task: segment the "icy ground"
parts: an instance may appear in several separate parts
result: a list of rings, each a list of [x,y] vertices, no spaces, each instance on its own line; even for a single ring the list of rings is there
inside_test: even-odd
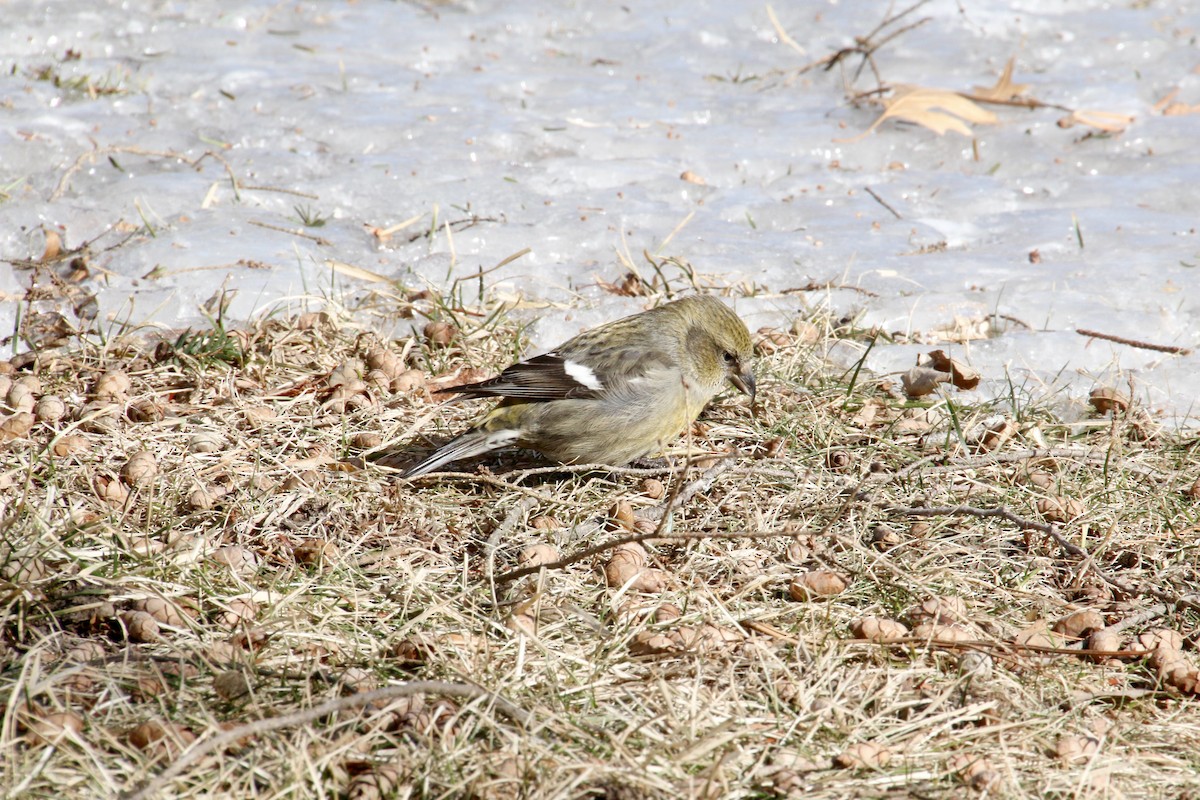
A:
[[[875,87],[873,72],[852,55],[830,70],[798,70],[870,33],[891,7],[884,2],[773,2],[778,29],[763,2],[479,0],[472,2],[216,2],[212,0],[0,0],[0,259],[37,259],[49,228],[70,248],[92,241],[89,273],[74,297],[96,295],[101,328],[130,323],[173,329],[204,322],[201,305],[221,289],[231,290],[228,316],[243,319],[320,297],[347,298],[372,285],[341,264],[438,290],[529,247],[529,253],[485,277],[504,296],[553,304],[538,310],[537,345],[548,347],[585,325],[639,308],[639,299],[612,295],[596,283],[620,281],[630,260],[647,280],[655,275],[642,253],[689,262],[703,280],[755,289],[736,304],[752,327],[782,324],[817,303],[901,337],[873,348],[866,364],[879,373],[908,368],[918,354],[941,346],[983,371],[982,397],[1055,394],[1077,412],[1093,385],[1128,386],[1169,420],[1200,415],[1200,355],[1168,354],[1080,335],[1080,328],[1160,345],[1200,350],[1200,113],[1161,113],[1200,109],[1200,11],[1194,2],[934,0],[890,28],[932,17],[880,47],[873,59],[884,81],[964,91],[994,84],[1011,56],[1027,96],[1064,108],[991,107],[1000,123],[974,126],[975,139],[889,120],[856,142],[882,109],[845,97]],[[33,272],[0,264],[0,337],[9,336]],[[1058,124],[1071,109],[1135,117],[1121,133]],[[832,354],[848,365],[862,354],[845,347]],[[684,274],[670,265],[663,271],[682,289]]]

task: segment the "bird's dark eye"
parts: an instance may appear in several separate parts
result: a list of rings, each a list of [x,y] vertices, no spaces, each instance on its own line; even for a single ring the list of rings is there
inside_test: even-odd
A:
[[[737,357],[732,353],[726,350],[723,354],[723,358],[726,364],[731,365],[737,361]]]

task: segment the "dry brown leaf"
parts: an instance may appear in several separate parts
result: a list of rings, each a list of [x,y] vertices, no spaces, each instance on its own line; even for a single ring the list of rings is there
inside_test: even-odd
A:
[[[109,474],[99,474],[93,477],[93,485],[98,497],[111,505],[120,506],[124,504],[128,498],[128,491],[120,480]]]
[[[131,487],[143,487],[149,485],[158,473],[157,461],[152,453],[143,450],[133,454],[120,471],[120,478]]]
[[[890,760],[893,753],[884,745],[872,742],[861,742],[850,745],[841,753],[833,758],[836,766],[849,769],[874,769],[884,767]]]
[[[98,400],[105,400],[119,402],[125,402],[132,387],[131,380],[127,374],[118,370],[113,370],[103,374],[97,381],[93,390],[93,397]]]
[[[134,747],[158,757],[175,758],[196,739],[195,734],[183,724],[151,719],[131,729],[126,735],[128,742]]]
[[[867,616],[854,621],[851,625],[851,629],[856,637],[879,643],[889,643],[899,641],[907,637],[909,633],[907,626],[896,620],[872,616]]]
[[[947,644],[954,644],[964,642],[973,641],[979,637],[960,625],[949,624],[923,623],[916,626],[912,632],[913,637],[930,643]]]
[[[983,100],[1008,101],[1020,96],[1029,88],[1029,84],[1016,84],[1011,81],[1016,57],[1010,57],[998,81],[992,87],[975,87],[972,94],[973,98]]]
[[[793,579],[789,587],[789,593],[792,599],[801,602],[835,596],[845,590],[847,585],[846,580],[841,576],[834,572],[826,570],[815,570],[800,575]]]
[[[258,604],[249,598],[233,598],[227,603],[226,607],[214,620],[220,627],[231,630],[252,623],[258,615]]]
[[[921,435],[929,431],[932,427],[932,422],[927,418],[923,416],[918,417],[906,415],[899,419],[892,428],[893,434],[897,436],[912,435]]]
[[[995,114],[981,107],[969,99],[953,91],[917,86],[899,86],[895,96],[886,101],[886,109],[859,138],[871,132],[886,120],[895,119],[911,122],[943,135],[948,131],[953,131],[970,138],[973,134],[966,123],[983,124],[995,124],[998,120]]]
[[[61,237],[57,231],[44,227],[45,241],[44,251],[40,259],[43,262],[49,261],[57,257],[62,252],[62,242]]]
[[[638,543],[628,543],[616,547],[604,567],[607,584],[613,588],[619,588],[634,577],[645,565],[647,556],[644,549]]]
[[[663,603],[656,608],[653,613],[654,622],[662,623],[671,622],[679,619],[682,615],[681,609],[677,606],[671,603]]]
[[[1156,650],[1160,649],[1176,651],[1182,651],[1183,637],[1178,631],[1166,628],[1162,628],[1149,631],[1139,635],[1137,642],[1142,649],[1151,650]]]
[[[384,347],[375,347],[368,350],[364,358],[366,366],[369,370],[380,370],[390,379],[395,377],[406,369],[401,358],[396,354]]]
[[[1051,658],[1051,654],[1040,654],[1037,649],[1046,648],[1062,648],[1065,643],[1056,635],[1050,632],[1045,621],[1040,620],[1028,626],[1013,637],[1014,643],[1036,649],[1024,651],[1023,655],[1033,664],[1047,663]]]
[[[1077,109],[1067,116],[1060,119],[1056,124],[1061,128],[1068,128],[1078,124],[1087,126],[1108,133],[1121,133],[1136,120],[1134,116],[1095,110]]]
[[[1058,496],[1051,496],[1037,500],[1036,506],[1038,513],[1049,522],[1056,523],[1067,523],[1083,515],[1087,510],[1078,499]]]
[[[34,413],[37,421],[47,424],[52,424],[62,419],[66,414],[67,409],[64,401],[56,395],[45,395],[38,400],[34,408]]]
[[[209,510],[215,507],[221,498],[228,494],[228,489],[219,485],[198,486],[191,491],[188,496],[188,506],[195,510]]]
[[[632,530],[634,527],[634,513],[631,505],[628,500],[620,499],[610,507],[608,514],[608,519],[610,527],[614,529],[618,529]]]
[[[936,350],[928,353],[929,363],[935,370],[950,373],[952,385],[961,390],[971,390],[977,387],[981,380],[981,374],[977,371],[961,362],[951,358],[942,350]]]
[[[426,380],[424,373],[418,369],[410,369],[402,372],[392,379],[390,386],[391,391],[395,393],[404,393],[425,387]]]
[[[560,554],[557,548],[547,543],[538,543],[525,548],[518,556],[518,566],[523,567],[533,567],[551,563],[559,560]]]
[[[124,613],[121,618],[130,641],[146,643],[160,640],[160,628],[156,619],[145,611],[135,610]]]
[[[1200,671],[1179,651],[1161,651],[1155,651],[1149,662],[1156,669],[1161,680],[1165,684],[1173,687],[1186,694],[1193,695],[1200,693]],[[1160,655],[1164,656],[1162,660],[1156,660]]]
[[[755,352],[761,354],[770,355],[791,344],[791,338],[789,334],[772,327],[765,326],[758,329],[753,337]]]
[[[30,714],[21,714],[20,724],[28,733],[30,740],[37,744],[59,744],[63,739],[78,738],[83,734],[84,720],[77,714],[70,711]]]
[[[34,555],[19,555],[5,547],[0,549],[0,577],[23,589],[45,578],[51,573],[43,560]]]
[[[968,617],[968,610],[965,602],[961,597],[953,596],[930,596],[906,611],[905,615],[913,625],[928,622],[947,625],[962,621],[966,621]]]
[[[853,469],[854,463],[853,457],[847,450],[832,450],[825,456],[826,466],[832,470],[840,472],[846,472]]]
[[[632,655],[659,655],[677,653],[682,651],[682,644],[665,633],[654,631],[640,631],[634,637],[629,646]]]
[[[29,434],[35,422],[34,414],[27,412],[19,412],[0,422],[0,442],[23,438]]]
[[[633,591],[649,593],[661,592],[666,589],[670,582],[669,578],[662,570],[645,568],[648,559],[645,550],[638,543],[626,543],[615,548],[612,555],[603,567],[607,586],[618,589],[625,587]]]
[[[1152,106],[1152,110],[1165,116],[1170,116],[1200,113],[1200,104],[1192,105],[1181,102],[1176,102],[1175,99],[1179,93],[1179,88],[1175,87]]]
[[[671,584],[671,577],[662,569],[646,569],[641,571],[629,586],[630,590],[646,593],[656,593],[666,591]]]
[[[655,478],[645,478],[641,484],[641,490],[647,497],[653,500],[661,499],[666,494],[666,488],[662,481]]]
[[[864,403],[859,412],[850,419],[851,424],[861,428],[870,428],[882,414],[884,419],[886,419],[887,413],[887,409],[883,402],[877,399],[873,398]]]
[[[1106,661],[1110,656],[1101,654],[1115,653],[1122,650],[1122,642],[1120,632],[1110,628],[1103,628],[1094,632],[1089,636],[1087,644],[1088,649],[1097,652],[1091,659],[1098,661]]]
[[[1080,639],[1093,632],[1101,630],[1105,627],[1105,620],[1099,612],[1093,609],[1085,609],[1073,613],[1055,622],[1052,627],[1053,631],[1072,639]]]
[[[983,792],[993,789],[998,786],[1001,780],[1000,774],[986,758],[973,754],[961,753],[951,757],[947,763],[948,768],[952,771],[967,785],[977,791]]]
[[[949,372],[944,372],[923,366],[915,366],[901,375],[902,383],[906,396],[910,398],[921,397],[933,393],[936,389],[938,384],[951,381],[952,377]]]
[[[1066,765],[1086,763],[1099,751],[1099,741],[1093,738],[1076,735],[1067,735],[1060,738],[1056,745],[1055,752],[1056,757]]]
[[[1195,114],[1200,113],[1200,104],[1190,105],[1183,103],[1171,103],[1164,108],[1162,112],[1162,116],[1171,116]]]
[[[1173,102],[1179,92],[1179,87],[1174,87],[1163,97],[1152,106],[1152,110],[1157,113],[1163,113],[1164,109],[1174,104]]]
[[[978,450],[984,452],[990,452],[998,449],[1006,442],[1018,433],[1019,429],[1015,422],[1000,415],[996,415],[982,420],[966,429],[963,434],[966,442]]]
[[[258,559],[254,552],[240,545],[229,545],[215,548],[208,556],[213,562],[227,566],[232,570],[239,573],[246,573],[254,571],[258,564]]]
[[[597,279],[597,284],[604,290],[616,295],[632,297],[637,296],[648,296],[651,292],[635,272],[628,272],[615,283]]]
[[[871,545],[877,550],[884,552],[890,551],[901,544],[902,540],[899,534],[888,526],[884,525],[878,525],[872,532],[870,537]]]
[[[1106,414],[1112,411],[1123,413],[1128,409],[1130,400],[1126,395],[1111,387],[1098,387],[1090,392],[1089,401],[1098,414]]]
[[[458,337],[459,333],[458,329],[452,324],[442,321],[433,321],[424,326],[423,333],[426,340],[431,344],[442,346],[448,345]]]
[[[176,627],[184,627],[193,615],[187,614],[186,609],[160,597],[143,598],[134,602],[133,607],[134,611],[143,611],[149,614],[158,622]]]

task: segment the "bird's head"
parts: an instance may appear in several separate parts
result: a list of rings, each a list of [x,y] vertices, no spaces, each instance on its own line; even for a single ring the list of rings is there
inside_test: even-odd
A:
[[[689,324],[686,340],[687,355],[695,365],[702,379],[716,391],[728,382],[754,400],[756,389],[756,381],[751,368],[753,353],[752,339],[746,326],[737,314],[720,300],[709,296],[694,296],[676,302],[687,305],[684,310]]]

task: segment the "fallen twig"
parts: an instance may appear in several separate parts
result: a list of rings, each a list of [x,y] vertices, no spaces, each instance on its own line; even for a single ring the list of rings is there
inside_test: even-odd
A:
[[[1193,351],[1189,348],[1166,345],[1160,345],[1104,333],[1087,329],[1077,329],[1076,333],[1087,337],[1100,339],[1141,349],[1178,355],[1190,355]]]
[[[897,219],[903,219],[903,217],[889,204],[870,187],[866,186],[864,188],[866,192]]]
[[[322,246],[331,246],[332,242],[326,238],[307,233],[299,229],[280,226],[265,222],[254,220],[248,220],[249,224],[257,226],[262,228],[305,238]]]
[[[956,92],[961,96],[974,102],[986,104],[1028,108],[1032,109],[1049,108],[1071,113],[1074,109],[1057,104],[1044,102],[1035,98],[1021,98],[1003,99],[993,98],[968,92]]]
[[[841,289],[854,291],[869,297],[879,297],[878,293],[857,286],[845,284],[841,284],[830,281],[821,282],[811,281],[807,285],[784,289],[779,293],[784,295],[804,292],[821,291],[832,289]]]

